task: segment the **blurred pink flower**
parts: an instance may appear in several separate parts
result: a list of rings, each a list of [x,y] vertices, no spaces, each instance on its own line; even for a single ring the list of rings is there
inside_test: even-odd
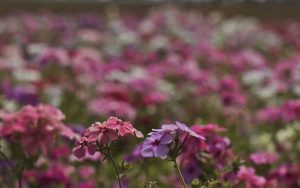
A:
[[[281,107],[277,107],[275,106],[273,107],[269,107],[259,110],[256,115],[256,119],[260,122],[265,122],[274,123],[281,119],[282,112],[280,108]]]
[[[156,91],[148,93],[142,97],[144,98],[142,99],[144,104],[147,105],[156,104],[160,104],[166,102],[168,99],[169,98],[167,94],[160,92],[154,92]]]
[[[106,115],[114,115],[124,117],[131,119],[133,119],[136,115],[136,111],[135,109],[130,103],[122,101],[112,99],[108,98],[102,98],[98,99],[94,99],[89,102],[88,105],[90,111],[95,114]]]
[[[238,172],[237,177],[240,181],[244,181],[246,185],[246,188],[263,188],[266,184],[267,182],[265,178],[261,176],[256,175],[255,172],[254,168],[243,166],[241,166]]]
[[[250,155],[250,160],[256,164],[258,165],[265,164],[271,164],[275,162],[277,160],[278,156],[275,154],[267,152],[257,152],[259,153],[254,153]]]
[[[76,135],[71,129],[63,124],[62,121],[64,119],[64,115],[61,111],[56,108],[52,106],[40,104],[36,107],[28,105],[22,108],[19,112],[12,113],[2,112],[0,115],[0,119],[3,121],[0,125],[0,137],[4,137],[12,141],[20,144],[26,153],[34,155],[40,152],[47,154],[49,150],[53,147],[54,139],[56,136],[60,135],[68,137],[69,139],[73,139]]]

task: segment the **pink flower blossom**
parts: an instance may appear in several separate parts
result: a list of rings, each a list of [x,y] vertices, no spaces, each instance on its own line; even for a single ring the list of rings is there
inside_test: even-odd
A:
[[[263,164],[270,164],[274,163],[277,159],[278,158],[277,155],[267,152],[257,152],[259,153],[254,153],[250,155],[250,160],[256,164],[258,165]]]
[[[64,117],[63,113],[59,110],[52,106],[41,104],[35,107],[29,105],[22,108],[19,112],[12,113],[2,112],[0,115],[0,119],[3,121],[0,125],[0,137],[4,137],[12,141],[20,144],[26,153],[31,154],[36,154],[40,151],[44,154],[48,153],[54,142],[54,138],[59,135],[65,136],[69,138],[69,139],[73,139],[76,135],[71,129],[63,124],[62,121]]]
[[[103,98],[99,99],[94,99],[89,102],[88,105],[89,110],[94,114],[107,115],[115,115],[123,117],[128,117],[126,118],[133,119],[136,115],[136,111],[135,109],[130,103],[118,100],[107,98]]]
[[[122,137],[128,135],[128,134],[133,135],[134,135],[139,138],[143,138],[143,134],[139,131],[134,128],[129,122],[125,122],[115,117],[111,117],[105,122],[107,126],[112,127],[116,127],[114,128],[118,130],[118,135]]]
[[[82,136],[78,142],[77,140],[76,147],[74,147],[72,151],[74,155],[78,158],[83,158],[86,154],[86,152],[87,150],[90,155],[94,155],[94,154],[96,151],[96,145],[94,143],[88,142],[88,138],[83,136],[83,138]]]
[[[287,122],[294,121],[298,119],[300,119],[300,99],[296,100],[290,100],[284,103],[281,108],[282,108],[282,116],[283,120]]]
[[[256,175],[255,172],[254,168],[243,166],[241,166],[238,172],[237,177],[240,181],[244,181],[246,184],[246,188],[263,188],[266,184],[267,183],[265,178],[261,176]]]
[[[147,94],[142,98],[144,99],[142,99],[144,104],[147,105],[156,104],[160,104],[166,102],[168,100],[168,96],[164,93],[160,92],[151,92]]]
[[[93,123],[90,127],[85,130],[81,137],[77,142],[75,147],[73,149],[73,153],[78,159],[85,157],[87,153],[91,155],[94,155],[98,148],[103,146],[122,137],[129,135],[134,135],[139,138],[143,138],[143,134],[139,131],[134,128],[129,122],[125,122],[115,117],[111,117],[107,120],[102,123],[98,122]]]

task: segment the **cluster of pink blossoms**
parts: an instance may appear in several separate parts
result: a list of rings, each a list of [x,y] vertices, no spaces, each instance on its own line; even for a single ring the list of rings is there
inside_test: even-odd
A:
[[[287,123],[290,122],[298,120],[300,117],[300,100],[298,99],[292,99],[286,101],[282,104],[277,106],[270,106],[262,109],[258,111],[256,116],[257,120],[261,122],[274,123],[280,121]]]
[[[24,107],[18,112],[10,112],[0,111],[0,138],[5,138],[14,143],[18,143],[26,154],[33,155],[38,154],[38,152],[42,152],[43,154],[47,154],[49,150],[53,145],[53,141],[57,135],[65,136],[71,139],[75,137],[75,133],[71,129],[64,125],[62,121],[65,117],[63,113],[58,109],[52,106],[40,104],[36,107],[28,105]]]
[[[86,153],[91,154],[89,155],[94,155],[98,148],[103,146],[122,137],[129,135],[134,135],[139,138],[143,138],[143,134],[139,131],[134,128],[129,122],[125,122],[115,117],[110,117],[109,119],[101,123],[100,122],[96,122],[94,123],[88,128],[84,131],[80,139],[77,141],[76,145],[73,149],[73,153],[77,158],[81,158],[85,157]]]

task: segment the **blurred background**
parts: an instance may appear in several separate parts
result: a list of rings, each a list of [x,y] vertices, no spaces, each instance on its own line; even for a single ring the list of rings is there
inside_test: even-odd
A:
[[[62,12],[75,13],[91,11],[101,14],[107,14],[107,11],[112,11],[111,8],[118,9],[118,11],[123,13],[140,14],[144,15],[150,10],[159,8],[162,6],[175,6],[181,9],[194,10],[201,12],[205,14],[215,11],[222,12],[223,15],[228,17],[240,15],[255,17],[259,19],[271,21],[299,19],[300,15],[299,10],[300,4],[299,0],[1,0],[0,13],[5,14],[10,13],[13,11],[34,11],[49,10],[57,12]]]
[[[198,142],[179,158],[184,176],[189,184],[195,179],[200,179],[203,185],[214,180],[222,185],[218,187],[277,188],[293,188],[300,187],[300,136],[300,0],[104,0],[0,0],[0,137],[4,144],[4,152],[24,173],[23,183],[29,187],[69,187],[74,188],[111,187],[115,182],[113,169],[107,165],[99,165],[100,156],[87,156],[81,162],[71,154],[76,140],[60,139],[60,133],[48,138],[50,147],[40,146],[32,147],[32,143],[42,143],[43,139],[27,121],[21,121],[26,130],[22,135],[17,128],[5,132],[3,127],[11,125],[11,117],[27,119],[26,105],[32,105],[34,109],[45,111],[41,116],[51,119],[54,113],[41,104],[51,105],[62,111],[65,117],[59,115],[58,122],[62,122],[73,131],[80,134],[95,121],[104,121],[110,116],[116,116],[131,123],[145,135],[165,123],[182,121],[207,138],[207,142]],[[127,173],[123,183],[130,187],[140,187],[141,183],[156,181],[159,187],[174,188],[174,184],[180,184],[172,166],[161,159],[146,159],[141,156],[142,141],[135,138],[124,138],[114,146],[114,154],[119,161],[125,159],[129,162],[134,162],[134,168]],[[12,188],[20,177],[12,176],[13,171],[8,170],[5,157],[0,170],[0,187]],[[24,171],[21,163],[27,156],[31,161]],[[27,154],[37,154],[33,150],[39,154],[33,157]],[[41,127],[47,128],[41,120]]]

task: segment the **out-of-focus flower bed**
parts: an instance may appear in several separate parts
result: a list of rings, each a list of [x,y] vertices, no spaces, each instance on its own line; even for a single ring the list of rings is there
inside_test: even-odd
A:
[[[105,18],[92,14],[69,15],[45,13],[41,14],[22,13],[0,17],[0,26],[0,187],[68,187],[73,188],[118,187],[113,168],[106,159],[105,151],[91,152],[92,146],[86,143],[94,141],[97,133],[97,141],[110,153],[107,143],[125,135],[134,135],[142,138],[140,131],[145,135],[155,129],[145,141],[128,137],[120,139],[112,149],[117,161],[123,161],[119,170],[125,173],[120,176],[123,187],[182,187],[171,163],[165,160],[144,157],[169,157],[177,160],[186,183],[195,187],[300,188],[300,23],[295,22],[273,25],[246,18],[223,19],[217,14],[202,16],[198,14],[168,9],[150,12],[146,17],[136,17],[132,15],[111,15]],[[156,130],[163,124],[169,124],[177,120],[186,123],[191,129],[187,128],[178,122],[176,129],[199,139],[192,138],[182,141],[177,159],[172,153],[177,146],[176,139],[162,136],[160,132],[174,130],[174,125]],[[121,120],[108,119],[111,115],[128,122],[126,131],[110,127],[125,125]],[[101,129],[118,131],[102,137]],[[93,124],[87,131],[83,131],[95,122],[104,122]],[[154,137],[159,144],[152,142]],[[175,146],[169,144],[174,141]],[[99,128],[98,132],[93,129]]]

